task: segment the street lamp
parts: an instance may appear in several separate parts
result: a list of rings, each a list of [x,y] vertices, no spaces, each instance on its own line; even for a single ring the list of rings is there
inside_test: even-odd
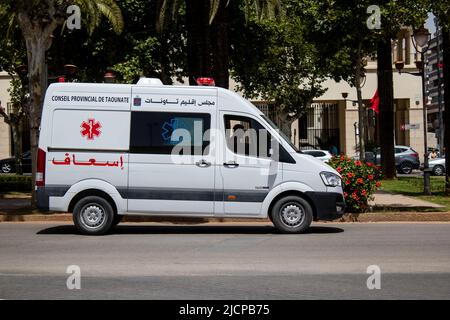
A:
[[[426,92],[425,91],[425,70],[424,55],[428,49],[429,43],[431,36],[430,31],[422,26],[415,31],[412,36],[412,41],[416,52],[420,54],[420,61],[416,61],[416,67],[421,71],[422,83],[423,107],[423,122],[424,130],[423,128],[424,140],[424,195],[431,195],[430,180],[430,174],[428,158],[427,131],[428,131],[427,124]]]
[[[362,102],[362,95],[361,90],[364,86],[366,82],[367,78],[364,72],[364,70],[360,70],[358,73],[354,83],[357,93],[357,100],[351,100],[347,99],[348,93],[343,91],[341,94],[345,101],[351,101],[354,107],[358,103],[358,127],[355,126],[355,140],[358,135],[359,140],[356,144],[360,160],[365,161],[365,142],[366,114],[367,110]],[[364,65],[368,64],[366,60],[361,62]],[[356,127],[359,130],[356,133]]]

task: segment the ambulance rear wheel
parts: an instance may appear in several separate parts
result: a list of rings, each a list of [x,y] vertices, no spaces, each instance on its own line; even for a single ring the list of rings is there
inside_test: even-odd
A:
[[[303,198],[296,196],[287,196],[277,201],[273,207],[272,214],[272,222],[279,231],[283,233],[305,233],[309,228],[313,219],[313,211],[309,203]]]
[[[74,224],[81,233],[88,235],[102,235],[107,233],[113,225],[114,221],[114,211],[110,203],[106,200],[97,196],[88,196],[78,201],[73,210],[73,216]]]

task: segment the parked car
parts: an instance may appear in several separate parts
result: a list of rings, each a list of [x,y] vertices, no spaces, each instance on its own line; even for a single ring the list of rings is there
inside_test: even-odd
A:
[[[330,160],[333,156],[332,155],[329,151],[325,150],[302,150],[303,153],[306,154],[310,155],[324,162],[326,162]]]
[[[437,158],[435,159],[429,160],[429,169],[431,170],[432,174],[437,176],[441,176],[445,174],[445,158]],[[420,167],[421,170],[423,170],[423,163]]]
[[[410,174],[415,169],[419,169],[420,165],[419,154],[415,150],[408,146],[404,146],[398,145],[400,146],[395,146],[395,163],[398,173],[406,174]],[[367,154],[370,154],[370,152],[366,152],[366,160],[374,162],[379,166],[381,162],[380,147],[375,149],[375,154],[372,153],[372,157],[368,157]]]
[[[15,158],[13,157],[12,157],[0,160],[0,171],[3,173],[13,173],[17,171],[16,169],[16,165]],[[31,173],[31,151],[27,151],[23,153],[22,158],[22,169],[23,173]]]

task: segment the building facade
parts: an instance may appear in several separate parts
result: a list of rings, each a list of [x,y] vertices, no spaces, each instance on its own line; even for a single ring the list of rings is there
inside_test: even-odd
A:
[[[311,148],[330,149],[333,145],[338,152],[351,156],[357,156],[358,126],[358,117],[357,94],[356,89],[344,81],[336,82],[330,79],[325,82],[324,87],[328,89],[322,96],[315,99],[305,114],[299,120],[295,121],[292,127],[292,140],[300,148]],[[420,72],[415,66],[416,57],[411,38],[411,29],[405,29],[399,35],[398,39],[392,43],[394,98],[394,130],[393,134],[396,145],[405,145],[410,146],[418,152],[423,160],[424,151],[422,81],[420,76],[414,75]],[[377,90],[377,61],[372,59],[367,62],[365,78],[362,89],[363,104],[366,111],[365,124],[367,152],[380,144],[378,132],[383,129],[383,123],[379,123],[377,114],[370,109],[370,101]],[[395,69],[395,62],[403,62],[403,68],[399,71]]]
[[[0,116],[0,159],[2,159],[11,156],[12,151],[11,138],[11,130],[9,124],[5,123],[3,117]],[[0,97],[1,105],[7,112],[8,110],[7,106],[10,100],[10,95],[9,97],[8,89],[10,86],[11,77],[5,72],[0,72]]]

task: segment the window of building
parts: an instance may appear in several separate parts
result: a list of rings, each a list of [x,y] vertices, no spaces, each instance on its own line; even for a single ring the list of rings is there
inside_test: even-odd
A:
[[[299,139],[308,139],[308,117],[307,113],[304,113],[299,119]]]

